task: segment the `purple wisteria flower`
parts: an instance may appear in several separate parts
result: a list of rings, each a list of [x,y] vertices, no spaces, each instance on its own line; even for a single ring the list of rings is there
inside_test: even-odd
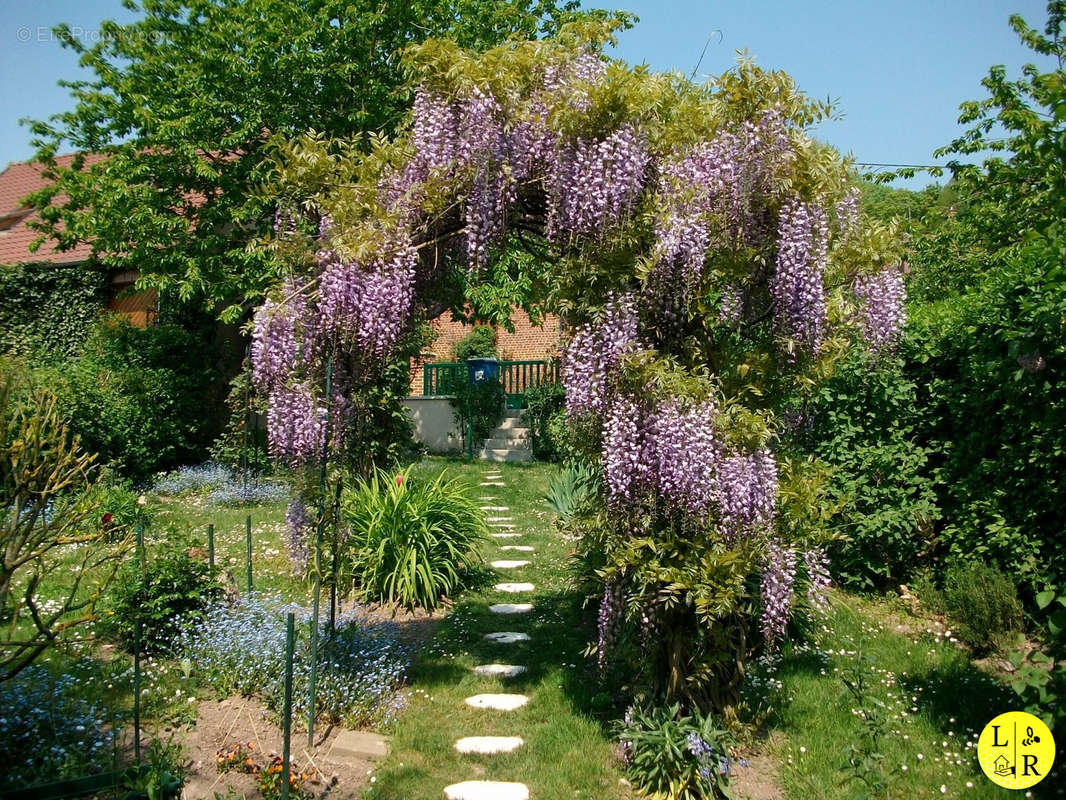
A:
[[[873,274],[860,275],[855,280],[853,292],[860,302],[864,337],[874,354],[892,350],[900,341],[906,322],[906,292],[902,274],[899,269],[890,267]]]
[[[824,209],[797,201],[790,201],[782,208],[779,221],[777,262],[771,286],[777,327],[780,334],[793,341],[807,353],[815,353],[822,342],[826,320],[826,291],[823,278],[826,263],[828,242],[828,222]]]
[[[638,348],[636,305],[631,294],[609,299],[602,324],[591,322],[578,327],[563,354],[562,379],[566,389],[566,405],[568,414],[575,415],[592,412],[602,412],[605,407],[610,376],[624,354]]]
[[[776,649],[784,636],[791,613],[797,561],[797,555],[794,549],[783,547],[779,541],[773,539],[769,546],[763,570],[761,586],[762,609],[761,626],[764,640],[769,651]]]

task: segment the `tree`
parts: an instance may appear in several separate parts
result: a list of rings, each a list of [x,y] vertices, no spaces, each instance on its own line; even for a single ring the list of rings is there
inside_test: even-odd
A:
[[[398,52],[407,45],[431,35],[449,35],[464,46],[479,50],[510,37],[552,32],[562,22],[585,15],[573,0],[418,0],[380,3],[360,0],[145,0],[141,5],[125,0],[126,7],[144,14],[132,24],[101,23],[99,41],[87,48],[65,25],[56,29],[63,44],[79,54],[92,79],[61,82],[70,90],[75,107],[46,121],[30,122],[39,160],[54,183],[32,196],[41,216],[40,231],[66,248],[83,239],[109,267],[141,270],[142,283],[220,308],[227,318],[237,318],[244,300],[257,299],[276,274],[277,265],[268,255],[247,245],[268,230],[275,211],[273,199],[256,190],[270,176],[271,137],[290,137],[313,129],[350,139],[364,149],[371,134],[391,131],[403,114],[410,95]],[[55,155],[68,147],[80,153],[68,167],[56,164]],[[81,154],[106,154],[106,161],[83,158]]]
[[[92,498],[94,455],[85,452],[60,418],[55,397],[40,389],[27,392],[11,363],[0,363],[0,617],[5,621],[0,638],[0,682],[23,670],[68,630],[94,620],[94,608],[104,586],[113,577],[128,546],[121,536],[110,539],[101,522],[99,503]],[[43,580],[51,581],[52,602],[44,602],[39,591]]]
[[[787,74],[762,70],[746,60],[706,86],[602,58],[611,27],[589,24],[564,27],[557,38],[470,52],[449,41],[430,40],[406,51],[417,88],[409,123],[365,152],[349,143],[311,134],[282,147],[277,196],[288,216],[273,247],[287,274],[256,313],[252,377],[269,404],[269,436],[276,458],[311,466],[330,453],[342,461],[362,414],[352,413],[347,386],[358,385],[401,344],[406,330],[459,274],[469,286],[498,281],[496,266],[516,246],[527,252],[521,268],[538,305],[563,316],[571,335],[562,360],[567,412],[576,444],[598,475],[594,501],[576,521],[593,593],[600,598],[599,662],[603,667],[615,660],[620,631],[635,645],[639,671],[658,696],[704,710],[733,711],[745,663],[755,649],[777,647],[805,581],[817,606],[826,582],[820,469],[780,451],[779,440],[803,416],[804,402],[849,351],[864,345],[879,353],[896,347],[903,318],[900,249],[893,228],[863,218],[848,163],[806,133],[830,108],[801,94]]]

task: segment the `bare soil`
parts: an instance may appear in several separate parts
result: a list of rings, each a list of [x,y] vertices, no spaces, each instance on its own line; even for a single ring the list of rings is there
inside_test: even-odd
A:
[[[739,758],[747,762],[747,767],[737,763],[733,764],[730,782],[730,790],[737,800],[784,800],[785,795],[780,783],[778,762],[770,753],[775,735],[771,735],[770,740],[763,740],[753,750],[739,753]]]
[[[259,764],[269,763],[271,757],[283,753],[282,731],[271,719],[257,699],[232,697],[224,700],[199,702],[196,725],[185,734],[184,744],[188,767],[183,800],[212,800],[216,795],[255,799],[261,798],[256,776],[232,770],[221,774],[218,770],[218,754],[239,745],[252,753]],[[332,753],[333,744],[342,729],[328,725],[316,726],[314,746],[308,747],[306,728],[301,721],[294,720],[291,740],[291,758],[295,770],[311,775],[304,786],[313,796],[346,800],[359,798],[364,788],[370,784],[375,766],[373,760]],[[384,606],[359,606],[358,610],[369,620],[394,622],[413,653],[421,650],[432,638],[447,609],[441,609],[433,613],[404,611]]]

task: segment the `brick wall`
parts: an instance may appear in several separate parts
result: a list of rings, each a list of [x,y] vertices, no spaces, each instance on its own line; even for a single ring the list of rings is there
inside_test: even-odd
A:
[[[497,349],[501,360],[515,361],[526,360],[545,360],[558,356],[561,337],[561,327],[559,319],[551,314],[542,318],[539,325],[533,325],[525,311],[517,309],[512,312],[513,333],[501,327],[497,327]],[[448,362],[455,360],[455,345],[473,330],[472,326],[453,321],[448,313],[431,322],[437,336],[421,358],[412,360],[410,392],[414,396],[421,396],[423,387],[423,363]]]

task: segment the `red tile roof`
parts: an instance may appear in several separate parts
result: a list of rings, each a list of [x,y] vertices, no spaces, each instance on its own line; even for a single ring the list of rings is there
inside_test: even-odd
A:
[[[47,185],[47,181],[42,175],[43,166],[38,163],[11,163],[0,175],[0,220],[5,220],[9,215],[22,213],[9,228],[5,222],[0,222],[0,265],[12,265],[29,262],[38,263],[75,263],[87,260],[92,249],[88,243],[80,243],[73,249],[61,252],[56,250],[52,241],[45,241],[36,252],[30,252],[29,245],[40,235],[27,224],[38,217],[37,213],[24,205],[23,201],[27,195]],[[71,154],[56,157],[57,164],[65,167],[70,165],[75,155]],[[106,157],[101,155],[87,155],[85,160],[86,166],[96,163]]]

